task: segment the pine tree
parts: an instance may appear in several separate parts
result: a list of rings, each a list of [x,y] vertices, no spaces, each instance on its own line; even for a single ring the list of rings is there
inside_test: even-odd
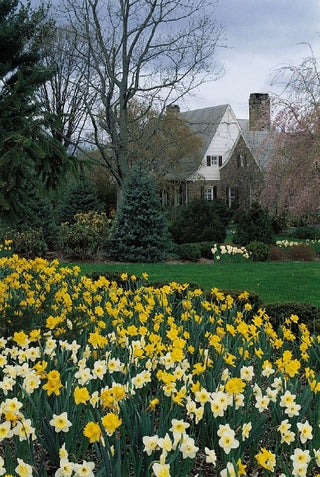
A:
[[[0,211],[2,220],[16,219],[25,215],[25,205],[30,185],[34,185],[48,188],[56,186],[68,163],[65,150],[47,134],[48,124],[55,119],[43,113],[40,105],[35,98],[35,93],[41,84],[46,81],[52,72],[41,67],[42,44],[45,40],[46,32],[53,27],[47,19],[47,11],[42,7],[32,11],[29,1],[23,7],[18,0],[0,0]]]
[[[167,224],[160,202],[157,192],[156,183],[153,179],[142,170],[141,166],[137,165],[132,168],[131,172],[124,185],[122,198],[115,222],[112,229],[110,244],[110,257],[116,260],[134,262],[155,262],[160,261],[164,258],[170,243]]]
[[[66,222],[73,223],[75,214],[80,213],[86,213],[92,211],[103,211],[103,204],[98,198],[94,184],[87,179],[84,175],[80,175],[80,181],[68,188],[61,202],[57,215],[57,222],[58,224]]]
[[[271,243],[273,238],[272,219],[267,210],[263,208],[260,204],[255,202],[248,211],[243,212],[237,219],[235,234],[233,238],[234,243],[244,246],[253,241],[263,242],[267,244]]]

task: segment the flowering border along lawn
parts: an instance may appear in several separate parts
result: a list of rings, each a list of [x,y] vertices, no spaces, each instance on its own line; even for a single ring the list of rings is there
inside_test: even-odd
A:
[[[121,285],[101,277],[97,282],[79,275],[79,268],[60,268],[58,261],[49,262],[43,259],[27,260],[14,256],[0,259],[1,356],[0,363],[0,475],[25,477],[32,476],[116,476],[156,476],[161,477],[266,475],[287,476],[320,475],[320,433],[319,376],[320,340],[295,316],[287,316],[277,331],[273,329],[263,309],[252,310],[245,291],[235,301],[214,288],[209,295],[185,285],[171,283],[160,288],[141,286],[135,277],[124,277]]]

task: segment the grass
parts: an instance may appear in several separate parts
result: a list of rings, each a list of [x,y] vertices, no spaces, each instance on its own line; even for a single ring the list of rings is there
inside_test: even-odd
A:
[[[303,302],[320,306],[319,280],[320,276],[320,262],[248,262],[246,263],[210,263],[206,264],[198,263],[173,264],[163,263],[156,264],[112,263],[69,263],[63,265],[80,265],[83,274],[87,275],[93,272],[101,273],[118,271],[141,276],[143,272],[148,273],[150,282],[160,281],[164,282],[195,283],[207,290],[216,287],[220,289],[236,289],[256,292],[265,304],[279,302]]]

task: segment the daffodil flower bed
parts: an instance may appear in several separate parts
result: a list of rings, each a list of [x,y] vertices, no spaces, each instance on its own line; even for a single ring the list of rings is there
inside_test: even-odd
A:
[[[248,261],[250,258],[250,254],[245,247],[239,247],[235,245],[229,244],[215,244],[211,251],[213,255],[213,259],[216,263],[217,261],[222,262],[235,262]]]
[[[14,256],[0,259],[0,317],[3,333],[0,343],[0,475],[19,477],[72,476],[156,477],[221,476],[308,476],[320,474],[320,434],[319,375],[320,339],[293,315],[286,318],[278,330],[274,330],[264,310],[251,310],[246,291],[239,295],[236,308],[233,299],[214,288],[208,295],[185,284],[171,283],[160,288],[143,286],[133,277],[128,277],[132,286],[121,286],[102,277],[95,281],[79,276],[79,268],[62,268],[57,261],[50,262],[40,259],[30,261]]]
[[[287,248],[295,246],[300,245],[303,243],[307,244],[308,245],[315,245],[320,244],[320,240],[313,239],[315,240],[310,239],[306,239],[306,240],[295,241],[287,240],[280,240],[276,241],[276,244],[277,246]]]

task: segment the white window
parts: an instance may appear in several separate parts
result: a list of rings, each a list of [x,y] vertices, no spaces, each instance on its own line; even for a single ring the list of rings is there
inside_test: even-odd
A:
[[[236,199],[237,193],[236,195],[236,190],[235,188],[227,187],[227,199],[228,207],[230,208],[236,203]]]
[[[207,158],[207,166],[214,166],[218,165],[218,157],[216,156],[212,156],[208,155]]]
[[[217,198],[217,187],[215,186],[209,186],[211,187],[206,187],[204,190],[204,199],[210,201],[211,201]]]
[[[162,205],[166,206],[167,204],[168,206],[168,194],[167,190],[162,190],[161,193],[161,199]]]
[[[209,166],[221,166],[222,164],[222,156],[208,155],[206,157],[206,165]]]
[[[213,200],[213,187],[207,187],[206,189],[205,187],[204,194],[204,198],[205,200],[209,200],[209,201]]]

